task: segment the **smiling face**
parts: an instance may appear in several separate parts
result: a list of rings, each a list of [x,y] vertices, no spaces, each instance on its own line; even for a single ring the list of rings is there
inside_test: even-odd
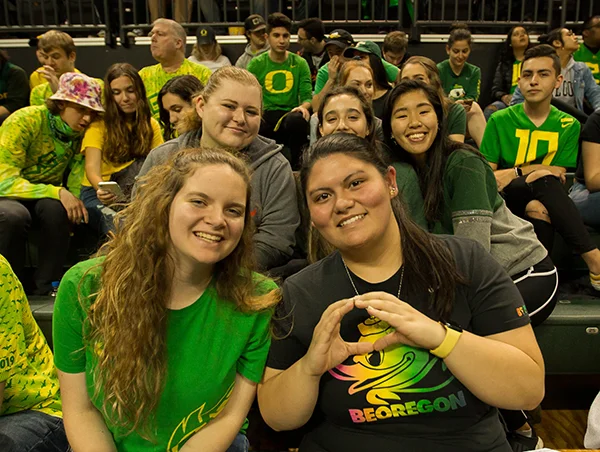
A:
[[[471,47],[468,40],[460,40],[453,43],[451,47],[447,45],[446,49],[451,65],[457,68],[462,69],[469,56],[471,51]]]
[[[248,187],[242,177],[227,164],[213,164],[199,167],[188,176],[183,186],[174,198],[169,211],[169,230],[171,241],[169,253],[175,263],[175,268],[190,270],[202,265],[212,266],[232,253],[240,241],[244,228]]]
[[[202,133],[201,144],[206,147],[231,148],[238,151],[248,146],[258,134],[261,118],[261,106],[262,92],[256,87],[249,87],[234,81],[226,81],[225,84],[216,89],[206,101],[200,96],[196,109],[198,114],[202,120]]]
[[[357,67],[350,70],[348,74],[345,86],[352,86],[356,88],[362,92],[369,102],[371,102],[374,94],[373,78],[370,71],[366,68],[362,67]]]
[[[522,66],[522,71],[518,83],[519,88],[528,103],[535,104],[548,101],[549,102],[553,94],[553,90],[559,87],[562,81],[562,75],[557,75],[553,65],[553,60],[549,57],[539,57],[526,60]]]
[[[396,142],[405,150],[418,162],[424,162],[426,158],[426,154],[435,140],[438,130],[438,120],[433,106],[429,100],[425,92],[421,90],[417,90],[402,95],[396,99],[392,112],[391,123],[392,135]]]
[[[326,136],[335,133],[344,132],[353,134],[364,138],[368,136],[369,130],[366,117],[361,103],[358,98],[345,94],[329,98],[323,109],[323,123],[319,126],[321,135]]]
[[[121,111],[126,114],[132,114],[136,112],[137,108],[137,102],[138,100],[132,80],[126,76],[122,76],[117,78],[110,83],[110,92],[113,97],[115,102]]]
[[[162,98],[162,104],[164,109],[169,112],[169,121],[171,125],[178,133],[182,133],[183,125],[183,121],[180,120],[186,117],[195,108],[192,104],[187,102],[176,94],[170,93],[166,93]]]
[[[338,153],[317,160],[311,170],[307,180],[306,193],[311,219],[315,227],[326,240],[341,251],[351,251],[370,246],[388,236],[395,221],[390,199],[395,196],[397,191],[391,192],[396,186],[394,169],[390,167],[384,178],[376,167],[351,156]]]
[[[71,102],[62,102],[62,105],[59,104],[61,118],[73,131],[80,132],[84,131],[88,127],[97,114],[93,110]]]

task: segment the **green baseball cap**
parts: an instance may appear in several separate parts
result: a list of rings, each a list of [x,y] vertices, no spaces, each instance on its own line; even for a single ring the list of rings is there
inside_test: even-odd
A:
[[[348,47],[344,52],[344,57],[348,58],[352,58],[354,56],[354,52],[356,51],[368,54],[374,54],[381,58],[382,56],[381,50],[379,46],[375,42],[371,41],[359,41],[356,45],[352,47]]]

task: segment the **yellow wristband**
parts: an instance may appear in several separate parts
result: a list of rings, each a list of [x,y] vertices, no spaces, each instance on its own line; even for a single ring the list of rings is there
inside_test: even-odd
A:
[[[436,348],[430,351],[430,353],[439,358],[444,359],[452,352],[462,334],[463,333],[448,327],[440,322],[446,330],[446,335],[444,339],[440,345]]]

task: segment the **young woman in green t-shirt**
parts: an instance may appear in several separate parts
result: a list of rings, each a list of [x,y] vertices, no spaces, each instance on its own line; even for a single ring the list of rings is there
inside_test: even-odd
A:
[[[532,225],[511,213],[498,192],[495,177],[491,168],[481,154],[470,146],[446,139],[446,121],[443,108],[443,100],[435,89],[420,81],[403,81],[391,92],[383,124],[387,144],[396,160],[412,164],[419,178],[419,183],[424,200],[424,212],[431,232],[439,234],[451,234],[477,240],[500,263],[518,288],[534,326],[539,325],[550,315],[557,301],[558,278],[556,269],[543,246],[537,239]],[[511,411],[502,413],[510,431],[515,433],[518,440],[536,446],[535,436],[521,411]]]
[[[253,272],[250,171],[243,160],[224,150],[201,148],[180,151],[166,164],[156,166],[141,180],[131,204],[116,216],[116,234],[102,249],[99,257],[77,264],[65,274],[58,291],[53,320],[55,363],[59,370],[65,427],[70,444],[75,451],[84,450],[92,443],[99,451],[149,451],[149,440],[155,444],[152,450],[182,451],[199,450],[247,451],[247,439],[240,434],[263,371],[269,348],[271,307],[280,299],[275,284]]]
[[[451,29],[446,47],[446,52],[450,58],[437,64],[441,83],[445,93],[464,108],[467,114],[468,130],[471,137],[479,147],[480,146],[486,123],[482,110],[477,102],[480,94],[481,76],[480,68],[467,62],[472,48],[472,36],[467,26],[463,24],[458,24]]]

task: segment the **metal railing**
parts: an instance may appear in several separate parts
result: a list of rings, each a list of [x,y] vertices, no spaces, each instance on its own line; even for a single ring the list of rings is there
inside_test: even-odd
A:
[[[562,23],[572,26],[581,22],[591,15],[600,0],[489,0],[254,0],[247,1],[236,0],[0,0],[0,35],[32,35],[54,28],[78,35],[106,33],[107,42],[117,36],[126,42],[130,36],[146,34],[154,18],[161,17],[173,17],[192,33],[199,24],[214,25],[222,35],[228,27],[242,27],[244,19],[251,13],[259,13],[265,16],[274,11],[282,11],[295,22],[307,17],[319,17],[325,22],[327,29],[345,28],[354,33],[373,33],[395,29],[410,31],[414,40],[422,33],[448,32],[448,26],[457,21],[466,22],[478,33],[504,34],[512,25],[523,24],[534,31],[545,31]]]

